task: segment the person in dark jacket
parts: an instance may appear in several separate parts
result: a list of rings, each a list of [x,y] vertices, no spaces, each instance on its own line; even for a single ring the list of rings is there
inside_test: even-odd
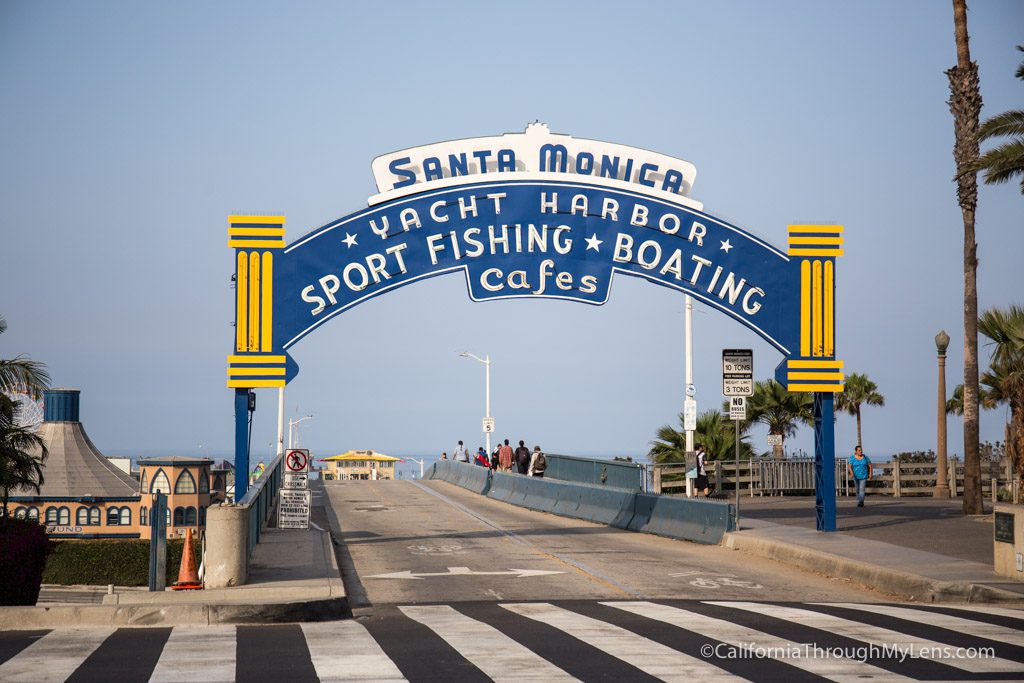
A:
[[[518,447],[515,451],[514,458],[518,473],[524,475],[528,473],[531,457],[530,450],[524,445],[524,441],[520,439]]]

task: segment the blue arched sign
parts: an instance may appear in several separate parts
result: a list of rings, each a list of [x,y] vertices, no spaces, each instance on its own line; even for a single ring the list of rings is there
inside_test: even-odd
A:
[[[598,305],[608,301],[616,276],[634,276],[687,293],[740,322],[775,347],[784,357],[775,378],[792,391],[815,391],[828,415],[826,431],[831,432],[831,393],[842,390],[842,362],[835,358],[835,259],[843,253],[841,226],[791,225],[786,248],[778,248],[751,233],[707,213],[689,195],[696,171],[689,162],[636,148],[551,134],[543,124],[532,124],[525,133],[438,143],[381,156],[372,164],[380,193],[370,198],[370,206],[321,227],[286,245],[283,216],[230,216],[229,245],[235,248],[236,334],[228,365],[228,386],[247,394],[250,388],[285,386],[299,370],[287,351],[307,335],[353,307],[392,290],[436,275],[455,274],[466,279],[470,299],[549,298]],[[815,429],[818,443],[826,435]]]

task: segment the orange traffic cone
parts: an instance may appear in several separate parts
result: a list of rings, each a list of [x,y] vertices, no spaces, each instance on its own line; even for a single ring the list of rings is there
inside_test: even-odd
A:
[[[172,590],[194,590],[203,588],[203,583],[199,580],[193,546],[193,533],[191,528],[187,528],[179,573],[177,582],[171,586]]]

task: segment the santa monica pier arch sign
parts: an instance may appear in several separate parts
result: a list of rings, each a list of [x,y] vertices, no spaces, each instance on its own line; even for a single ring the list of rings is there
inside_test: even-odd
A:
[[[236,390],[236,463],[239,474],[248,471],[246,427],[249,389],[285,386],[299,370],[287,351],[304,337],[356,305],[400,287],[437,275],[463,272],[473,301],[513,298],[559,299],[598,305],[608,301],[613,280],[619,274],[639,277],[689,294],[745,325],[784,354],[775,379],[791,390],[814,392],[818,529],[835,529],[833,393],[843,389],[842,362],[835,358],[834,321],[835,259],[842,254],[841,226],[791,225],[787,249],[780,249],[739,228],[703,212],[702,205],[689,196],[697,170],[689,162],[637,148],[549,133],[545,124],[532,124],[522,133],[437,143],[376,157],[372,166],[379,193],[369,198],[369,207],[331,222],[286,245],[283,216],[230,216],[229,246],[235,248],[236,334],[228,365],[228,386]]]

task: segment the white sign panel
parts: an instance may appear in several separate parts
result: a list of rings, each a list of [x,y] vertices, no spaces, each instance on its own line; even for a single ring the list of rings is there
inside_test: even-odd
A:
[[[783,445],[783,435],[777,435],[769,434],[767,437],[767,445],[772,446]]]
[[[493,433],[495,424],[494,418],[486,417],[482,419],[482,431],[485,433]]]
[[[684,431],[695,431],[697,422],[697,403],[695,399],[691,398],[686,398],[684,402]]]
[[[742,396],[734,396],[729,398],[729,416],[731,420],[744,420],[746,417],[746,399]]]
[[[285,471],[284,476],[283,487],[287,489],[308,489],[308,473],[304,472],[291,472]]]
[[[751,349],[724,349],[722,353],[723,365],[723,395],[727,397],[748,396],[753,396],[754,391],[753,372],[753,354]]]
[[[293,489],[280,489],[279,494],[279,503],[277,523],[277,527],[281,529],[308,529],[309,524],[311,497],[311,492],[307,490]]]
[[[285,472],[308,472],[310,461],[309,450],[305,449],[289,449],[285,455]]]

